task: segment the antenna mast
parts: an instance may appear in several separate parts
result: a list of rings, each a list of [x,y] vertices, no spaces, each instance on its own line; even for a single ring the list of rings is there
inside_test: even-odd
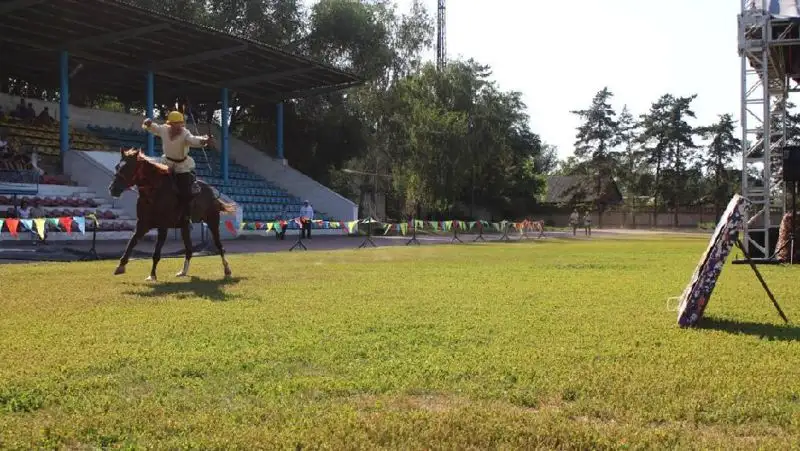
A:
[[[437,31],[437,45],[436,49],[437,53],[437,69],[442,70],[446,64],[446,13],[445,0],[438,0]]]

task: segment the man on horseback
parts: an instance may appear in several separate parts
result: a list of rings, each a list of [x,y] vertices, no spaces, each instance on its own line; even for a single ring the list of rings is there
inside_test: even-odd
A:
[[[189,154],[190,147],[206,147],[212,140],[209,136],[195,136],[186,128],[183,114],[177,111],[173,111],[168,114],[166,124],[162,125],[154,123],[152,119],[148,118],[143,121],[142,128],[161,138],[163,150],[162,163],[169,167],[176,178],[179,193],[180,213],[181,211],[180,221],[186,221],[191,222],[190,207],[192,196],[192,187],[195,181],[194,171],[195,167],[195,162]]]

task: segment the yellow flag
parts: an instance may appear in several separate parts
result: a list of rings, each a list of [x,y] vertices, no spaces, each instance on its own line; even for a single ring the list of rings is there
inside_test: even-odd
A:
[[[402,235],[406,235],[408,227],[408,223],[401,223],[399,224],[400,228],[400,231]]]
[[[45,239],[45,230],[46,218],[36,218],[34,219],[34,223],[36,226],[36,230],[40,238],[43,240]]]
[[[242,231],[245,227],[247,223],[243,222],[242,221],[239,225],[239,231]]]
[[[356,229],[358,222],[358,220],[354,220],[347,223],[346,224],[348,232],[349,233],[354,233],[354,232]]]
[[[266,232],[268,233],[273,229],[274,225],[274,223],[272,222],[266,224]]]

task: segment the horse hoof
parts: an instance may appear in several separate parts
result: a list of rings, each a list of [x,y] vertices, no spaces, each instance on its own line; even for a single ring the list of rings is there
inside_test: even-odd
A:
[[[145,281],[150,282],[155,282],[157,281],[157,277],[153,276],[148,276],[145,280]]]
[[[185,272],[181,271],[181,272],[176,273],[175,277],[180,277],[178,278],[187,277],[187,274]]]
[[[123,266],[119,266],[115,269],[114,274],[115,275],[120,275],[125,273],[125,267]]]

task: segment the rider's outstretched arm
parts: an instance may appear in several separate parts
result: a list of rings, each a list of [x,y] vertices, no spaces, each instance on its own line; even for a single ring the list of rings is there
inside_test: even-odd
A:
[[[205,146],[208,142],[209,138],[207,135],[197,136],[193,135],[187,128],[186,133],[186,141],[190,146],[195,147],[200,147]]]
[[[142,128],[147,131],[153,134],[158,136],[163,129],[167,127],[166,125],[156,124],[151,118],[146,118],[142,124]]]

